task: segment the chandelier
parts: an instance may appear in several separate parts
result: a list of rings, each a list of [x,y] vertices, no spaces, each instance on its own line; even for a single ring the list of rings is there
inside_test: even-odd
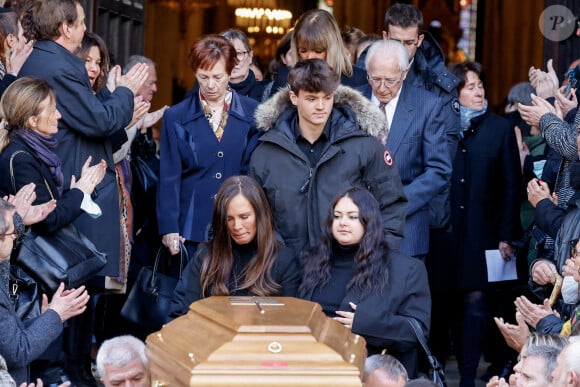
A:
[[[237,8],[235,11],[236,21],[236,25],[244,29],[250,34],[257,34],[262,33],[278,35],[282,35],[289,29],[291,24],[292,14],[290,11],[282,9],[256,8]]]

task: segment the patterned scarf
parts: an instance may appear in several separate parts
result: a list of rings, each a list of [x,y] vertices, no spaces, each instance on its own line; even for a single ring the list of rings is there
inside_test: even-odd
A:
[[[206,117],[215,134],[218,141],[221,141],[225,127],[227,123],[227,119],[229,114],[229,110],[232,98],[232,91],[229,85],[226,93],[222,110],[221,120],[218,123],[213,116],[213,113],[209,104],[207,100],[200,90],[199,94],[201,103],[204,110],[205,117]]]
[[[460,106],[461,125],[463,130],[463,132],[467,131],[470,127],[472,119],[482,115],[486,112],[488,105],[487,98],[484,102],[484,106],[483,109],[476,109]]]
[[[57,155],[54,152],[58,144],[57,140],[51,136],[45,136],[31,129],[20,129],[15,134],[23,140],[34,152],[35,156],[49,168],[51,175],[59,193],[59,198],[62,194],[63,188],[63,176],[61,162]]]

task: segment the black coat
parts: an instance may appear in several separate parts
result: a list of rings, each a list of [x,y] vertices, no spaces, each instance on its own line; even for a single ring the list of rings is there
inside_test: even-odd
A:
[[[415,335],[408,323],[408,317],[414,317],[421,325],[426,334],[430,329],[431,301],[426,269],[424,265],[419,259],[411,258],[396,251],[390,251],[388,261],[388,280],[386,284],[380,291],[374,292],[362,298],[353,292],[348,292],[342,301],[340,310],[351,311],[349,301],[357,305],[352,328],[352,332],[364,337],[367,343],[368,356],[379,353],[386,348],[388,353],[398,358],[411,374],[417,367],[416,348],[418,343]],[[313,301],[318,301],[313,298],[314,288],[302,298]]]
[[[265,132],[260,138],[260,143],[252,155],[248,174],[258,181],[266,193],[275,219],[276,231],[280,233],[286,245],[298,253],[320,241],[322,225],[328,214],[330,203],[339,192],[354,186],[368,189],[379,202],[383,226],[390,246],[398,248],[403,234],[407,202],[399,174],[389,153],[375,137],[384,127],[385,116],[367,99],[357,92],[341,85],[334,93],[334,108],[329,118],[330,132],[329,142],[323,151],[316,165],[310,165],[310,161],[297,145],[294,131],[298,114],[296,108],[291,105],[287,90],[282,90],[266,102],[260,105],[256,111],[256,123]]]
[[[201,244],[193,259],[190,260],[183,272],[176,288],[170,309],[169,319],[176,318],[187,313],[190,304],[202,298],[201,293],[201,266],[204,258],[208,251],[207,244]],[[296,296],[300,278],[298,262],[293,251],[286,247],[280,246],[279,252],[273,265],[271,273],[273,281],[281,286],[280,293],[281,296]],[[234,266],[229,280],[228,287],[231,296],[249,296],[253,294],[246,290],[234,290],[236,279],[239,285],[244,279],[241,275],[247,262],[243,262],[239,251],[233,243],[232,245],[234,256]],[[248,257],[247,250],[244,256]]]
[[[515,133],[504,119],[488,111],[481,116],[472,119],[471,126],[460,141],[454,161],[451,188],[451,231],[431,246],[434,254],[430,258],[434,264],[430,269],[431,282],[461,289],[479,290],[487,288],[487,274],[485,250],[497,250],[500,241],[512,241],[520,238],[521,228],[519,213],[519,190],[521,178],[521,169]]]

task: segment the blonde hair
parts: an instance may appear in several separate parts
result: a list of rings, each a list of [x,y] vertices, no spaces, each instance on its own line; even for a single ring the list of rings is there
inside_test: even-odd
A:
[[[326,52],[326,60],[336,73],[350,77],[353,73],[353,68],[344,46],[340,30],[338,25],[332,14],[324,10],[318,9],[313,9],[303,14],[298,20],[294,28],[294,34],[291,44],[291,50],[293,61],[292,66],[299,60],[298,49],[298,45],[304,45],[310,49],[324,51]]]
[[[5,91],[0,100],[0,113],[7,126],[0,128],[0,152],[9,144],[12,135],[15,131],[27,128],[29,118],[40,113],[40,104],[48,97],[52,101],[56,100],[55,93],[48,83],[42,80],[29,77],[23,77],[12,83]]]

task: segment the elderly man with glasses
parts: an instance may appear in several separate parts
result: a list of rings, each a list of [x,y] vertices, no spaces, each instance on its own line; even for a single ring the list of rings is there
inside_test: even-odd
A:
[[[399,42],[392,40],[383,40],[372,43],[366,58],[366,65],[369,85],[362,86],[359,90],[386,114],[388,135],[385,148],[391,155],[400,175],[409,204],[406,213],[406,224],[401,249],[404,253],[424,260],[429,250],[429,214],[428,205],[446,185],[451,174],[451,160],[446,141],[443,106],[440,98],[422,89],[404,82],[409,70],[409,57],[407,49]]]

